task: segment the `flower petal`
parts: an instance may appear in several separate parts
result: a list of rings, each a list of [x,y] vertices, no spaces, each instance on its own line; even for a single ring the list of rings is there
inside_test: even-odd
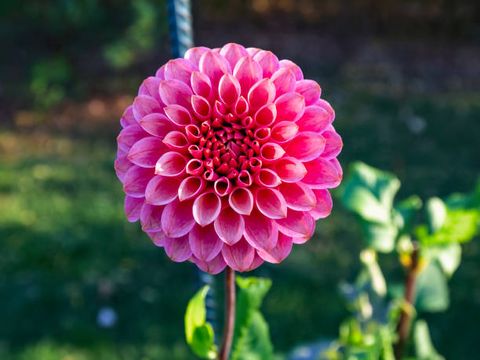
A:
[[[340,135],[333,130],[329,131],[324,131],[322,134],[326,141],[326,145],[324,150],[322,154],[322,157],[326,159],[331,159],[337,157],[341,151],[341,150],[343,146],[343,142],[340,136]]]
[[[134,164],[141,167],[154,168],[158,160],[163,153],[169,149],[162,143],[162,140],[156,137],[150,136],[142,139],[135,143],[131,148],[128,153],[128,159]]]
[[[318,189],[331,188],[337,187],[340,183],[343,175],[340,165],[336,159],[327,160],[320,157],[312,161],[304,163],[307,173],[302,181],[309,186],[314,189]]]
[[[192,121],[192,118],[190,113],[185,107],[178,105],[169,105],[171,106],[166,106],[164,109],[166,115],[172,122],[173,123],[179,126],[185,126],[189,125]]]
[[[243,217],[236,212],[232,209],[228,207],[221,211],[214,223],[215,230],[219,237],[228,245],[232,245],[239,241],[242,237],[244,232],[244,222]]]
[[[161,222],[161,218],[163,210],[163,206],[156,206],[145,203],[142,207],[140,217],[140,221],[142,225],[142,231],[161,231],[162,229]]]
[[[295,122],[289,121],[281,121],[273,126],[271,134],[271,138],[279,143],[283,143],[293,139],[298,132],[299,127]]]
[[[217,53],[211,51],[207,51],[201,56],[199,66],[201,72],[208,76],[214,89],[216,89],[221,77],[226,73],[231,73],[231,69],[230,65],[226,59]]]
[[[222,249],[222,254],[227,265],[231,267],[234,271],[247,271],[252,264],[255,256],[255,251],[246,241],[242,239],[233,245],[224,245]]]
[[[203,97],[197,95],[193,95],[191,98],[191,102],[193,113],[196,117],[197,119],[201,120],[205,120],[210,119],[212,113],[212,109],[210,103]]]
[[[191,176],[184,179],[183,180],[178,187],[178,194],[180,201],[183,201],[194,197],[198,195],[205,187],[205,181],[201,177],[197,176]]]
[[[124,204],[124,208],[128,222],[135,222],[139,220],[140,218],[140,213],[145,200],[144,198],[134,198],[127,195],[125,198]]]
[[[327,111],[324,107],[316,106],[307,106],[302,116],[296,123],[298,126],[300,131],[311,131],[320,133],[324,131],[332,122],[334,118],[334,114]]]
[[[255,111],[261,107],[266,105],[272,103],[275,98],[276,93],[276,89],[273,83],[270,79],[266,78],[259,81],[252,86],[248,92],[247,98],[251,109]]]
[[[165,206],[162,214],[161,221],[162,229],[167,236],[177,238],[188,234],[191,230],[195,224],[195,222],[192,213],[192,204],[190,201],[186,201],[180,202],[179,200],[175,200]]]
[[[286,201],[288,207],[294,210],[301,211],[308,211],[314,209],[316,202],[316,197],[313,191],[306,185],[300,182],[295,183],[284,183],[280,185],[279,190],[283,195]]]
[[[148,114],[155,113],[162,113],[162,108],[159,102],[154,98],[150,96],[143,95],[139,95],[134,99],[133,106],[133,113],[136,120],[138,121]]]
[[[277,116],[277,112],[276,107],[274,104],[270,104],[262,107],[255,113],[254,118],[255,122],[257,126],[269,126],[275,122]]]
[[[311,237],[315,230],[315,222],[312,216],[305,212],[301,211],[295,211],[289,208],[288,212],[287,217],[283,219],[275,220],[278,225],[278,230],[282,233],[288,236],[307,239]]]
[[[244,216],[245,225],[245,229],[244,236],[248,243],[256,249],[272,249],[276,245],[278,237],[278,231],[277,224],[272,220],[266,217],[256,210],[253,210],[250,216]]]
[[[174,238],[165,237],[164,242],[164,248],[166,253],[169,258],[175,262],[183,262],[187,260],[192,256],[192,252],[189,243],[188,236],[182,236],[184,237]]]
[[[274,164],[275,168],[275,172],[276,172],[283,182],[292,183],[302,180],[307,173],[307,171],[303,163],[296,159],[292,157],[285,157],[280,159]]]
[[[184,133],[177,131],[170,131],[165,137],[162,141],[166,146],[168,152],[168,148],[169,149],[180,152],[186,152],[187,149],[189,145],[189,142]]]
[[[255,175],[254,179],[255,183],[263,187],[276,187],[281,184],[281,180],[279,176],[272,170],[267,168],[263,168],[258,171]]]
[[[205,53],[209,51],[210,51],[210,49],[206,47],[192,47],[185,52],[184,57],[186,59],[190,61],[190,62],[198,67],[200,62],[201,56]]]
[[[237,63],[233,71],[233,75],[237,78],[241,86],[241,94],[245,97],[247,96],[248,92],[253,85],[261,79],[263,75],[263,71],[259,64],[250,56],[243,56]]]
[[[211,82],[207,75],[204,74],[196,71],[192,73],[191,78],[191,86],[194,93],[205,98],[210,99],[212,95],[212,87]]]
[[[138,94],[141,95],[145,95],[153,98],[158,102],[160,102],[159,89],[159,84],[161,80],[157,77],[150,76],[142,82],[141,86],[140,86]]]
[[[316,81],[310,80],[301,80],[296,82],[295,91],[300,94],[304,96],[306,105],[311,105],[318,101],[320,97],[321,93],[321,89],[319,85]]]
[[[274,55],[271,51],[259,50],[253,57],[254,60],[258,62],[261,67],[263,71],[263,78],[269,78],[278,70],[279,66],[279,61],[276,55]]]
[[[277,120],[280,121],[284,120],[295,121],[303,115],[305,107],[305,102],[303,96],[294,92],[290,92],[280,96],[275,102],[276,107],[277,111]]]
[[[143,198],[145,193],[146,186],[154,174],[153,169],[149,168],[145,168],[139,167],[134,165],[128,170],[124,177],[123,186],[124,192],[128,195],[135,198]]]
[[[178,80],[161,80],[159,87],[160,98],[165,105],[179,105],[188,109],[190,108],[190,98],[192,94],[191,88],[183,82]]]
[[[289,93],[294,91],[296,82],[294,73],[290,69],[286,68],[280,68],[272,75],[271,79],[274,84],[276,88],[276,96],[278,97],[284,94]]]
[[[201,226],[205,226],[213,222],[217,218],[220,213],[221,209],[221,201],[219,196],[212,192],[208,192],[210,193],[205,193],[196,198],[193,205],[193,216],[196,222]]]
[[[220,252],[215,258],[209,261],[203,261],[193,257],[192,260],[201,270],[210,274],[214,275],[218,274],[224,270],[226,266],[223,256]]]
[[[257,250],[257,254],[264,260],[271,263],[277,264],[283,261],[290,253],[292,249],[293,245],[292,238],[281,233],[279,233],[278,240],[276,245],[273,249],[267,250],[261,249]]]
[[[155,174],[165,176],[178,176],[184,173],[187,161],[187,159],[182,155],[174,151],[170,151],[163,154],[158,160],[155,167]]]
[[[175,177],[154,176],[149,182],[146,188],[145,193],[145,198],[147,203],[153,205],[165,205],[176,199],[178,195],[179,179]]]
[[[149,135],[137,124],[131,125],[123,128],[117,138],[118,148],[128,153],[129,150],[137,141]]]
[[[190,85],[190,80],[192,72],[196,70],[196,66],[194,66],[189,60],[179,58],[168,61],[165,66],[165,72],[164,74],[165,80],[179,80],[188,85]]]
[[[239,60],[243,57],[248,55],[248,54],[245,48],[241,45],[234,43],[228,43],[221,48],[220,53],[229,63],[232,69],[233,69]]]
[[[260,149],[260,158],[265,162],[272,162],[279,159],[285,154],[285,150],[279,144],[270,142],[269,143],[265,143]]]
[[[287,204],[282,194],[278,190],[270,188],[258,188],[255,194],[255,199],[258,210],[264,215],[270,219],[278,219],[285,218],[287,214]]]
[[[301,161],[310,161],[318,157],[324,150],[326,141],[324,137],[318,133],[312,132],[301,132],[285,146],[285,150],[287,154]]]
[[[303,80],[304,78],[302,71],[299,66],[290,60],[284,59],[279,62],[280,68],[287,68],[291,70],[294,74],[297,81]]]
[[[218,93],[221,101],[226,104],[229,105],[235,104],[238,100],[241,90],[240,84],[236,78],[230,74],[227,73],[222,76],[219,83]]]
[[[236,188],[229,196],[229,203],[232,209],[239,214],[244,215],[249,215],[252,211],[254,202],[252,193],[248,189],[244,188]]]
[[[332,198],[330,192],[326,189],[314,189],[313,191],[316,197],[316,205],[310,212],[311,216],[316,220],[327,217],[331,212],[333,205]]]
[[[153,113],[145,116],[139,121],[140,126],[147,132],[152,135],[158,137],[162,139],[171,131],[176,127],[165,115],[157,113]]]
[[[218,236],[212,224],[204,227],[197,225],[195,225],[192,230],[189,234],[189,239],[190,247],[194,256],[198,259],[204,261],[209,261],[216,257],[220,252],[223,246],[223,243]]]
[[[136,120],[133,114],[133,105],[129,105],[131,106],[128,106],[122,115],[121,120],[120,118],[120,123],[123,129],[124,128],[128,126],[136,124],[137,121]]]

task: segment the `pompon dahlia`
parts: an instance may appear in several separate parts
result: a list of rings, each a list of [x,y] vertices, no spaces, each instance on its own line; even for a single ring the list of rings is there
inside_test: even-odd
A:
[[[210,273],[218,273],[228,266],[237,271],[248,271],[256,268],[264,262],[279,263],[289,255],[293,244],[303,244],[314,234],[316,220],[330,215],[332,200],[328,189],[338,186],[342,177],[342,169],[336,158],[342,147],[342,140],[333,127],[334,111],[328,102],[320,98],[321,88],[314,80],[304,80],[301,69],[289,60],[279,60],[272,52],[231,43],[221,48],[213,49],[198,47],[188,50],[183,58],[171,60],[143,82],[135,99],[122,116],[115,169],[125,192],[125,211],[130,222],[140,221],[143,229],[157,246],[163,247],[173,262],[193,261],[200,269]]]

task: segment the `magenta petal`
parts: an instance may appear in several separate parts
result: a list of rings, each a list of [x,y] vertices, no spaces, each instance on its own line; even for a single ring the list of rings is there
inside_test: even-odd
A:
[[[122,129],[117,139],[119,149],[123,150],[123,151],[128,153],[129,150],[133,145],[135,143],[144,137],[149,135],[137,124],[134,125],[131,125]]]
[[[161,220],[162,228],[166,236],[175,238],[180,237],[185,235],[192,229],[195,224],[192,213],[192,203],[189,201],[185,201],[181,202],[177,200],[175,200],[170,203],[166,205],[163,211]]]
[[[265,105],[272,103],[275,98],[276,92],[275,87],[273,83],[270,79],[262,79],[252,86],[248,92],[247,98],[251,109],[254,111]]]
[[[124,190],[126,194],[132,197],[139,198],[143,198],[145,193],[146,186],[154,174],[153,169],[149,168],[144,168],[133,165],[127,172],[124,177],[123,186]]]
[[[241,89],[240,85],[238,81],[235,77],[230,74],[225,74],[220,78],[218,93],[220,98],[222,102],[228,105],[232,105],[237,102],[240,95]]]
[[[301,132],[285,146],[285,150],[287,154],[301,161],[310,161],[318,157],[324,151],[325,145],[325,138],[321,135],[317,133],[313,132]]]
[[[230,65],[227,60],[220,55],[212,51],[208,51],[201,55],[199,66],[201,72],[208,76],[214,89],[219,83],[221,77],[226,73],[231,73],[231,69]]]
[[[288,212],[287,217],[283,219],[276,220],[280,232],[288,236],[295,237],[306,238],[310,238],[313,234],[315,230],[315,222],[312,216],[305,212],[301,211],[295,211],[289,208]]]
[[[127,218],[128,222],[135,222],[139,220],[140,218],[140,213],[145,200],[144,198],[134,198],[127,195],[125,198],[124,204],[124,208]]]
[[[160,80],[164,80],[165,78],[164,74],[165,72],[165,64],[163,65],[158,69],[157,70],[155,74],[155,77],[159,78]]]
[[[201,56],[205,53],[209,51],[210,51],[210,49],[206,47],[194,47],[187,50],[184,55],[184,58],[190,61],[190,62],[198,67],[200,62]]]
[[[232,184],[230,180],[226,177],[221,177],[215,181],[214,186],[214,191],[218,196],[222,197],[228,195],[232,190]]]
[[[167,255],[170,259],[176,262],[183,262],[187,260],[192,256],[192,252],[189,243],[188,236],[182,236],[184,237],[173,238],[165,237],[164,242],[164,248]]]
[[[134,164],[141,167],[154,168],[158,160],[163,153],[167,150],[166,146],[162,143],[162,140],[156,137],[145,137],[134,144],[130,150],[128,154],[128,159]]]
[[[196,198],[193,205],[193,216],[196,222],[201,226],[205,226],[213,222],[217,218],[220,213],[221,209],[221,201],[219,197],[213,192],[208,192],[210,193],[205,193]]]
[[[221,48],[220,53],[229,63],[232,69],[233,69],[239,60],[243,57],[248,55],[248,54],[245,48],[241,45],[234,43],[228,43]]]
[[[133,165],[128,159],[126,155],[122,155],[124,156],[117,157],[114,162],[114,168],[117,176],[123,184],[125,176],[127,172]]]
[[[280,185],[279,190],[283,195],[286,201],[288,207],[294,210],[301,211],[307,211],[311,210],[315,207],[316,203],[316,197],[313,191],[306,185],[300,182],[295,183],[284,183]]]
[[[163,206],[156,206],[145,203],[142,207],[140,217],[140,221],[142,225],[142,231],[161,231],[162,229],[161,222],[161,218],[163,210]]]
[[[257,268],[264,263],[264,261],[260,256],[255,253],[254,258],[251,265],[244,271],[251,271]]]
[[[164,247],[165,243],[165,239],[166,237],[162,230],[158,231],[146,231],[147,234],[150,238],[154,244],[156,246],[160,247]]]
[[[342,177],[342,170],[337,160],[335,159],[327,160],[320,157],[312,161],[304,163],[307,173],[302,181],[309,186],[314,189],[318,189],[331,188],[338,186],[340,184]]]
[[[319,85],[316,81],[310,80],[301,80],[296,83],[295,91],[300,94],[304,96],[306,105],[311,105],[318,101],[320,97],[321,93],[321,89]]]
[[[276,187],[281,184],[281,180],[279,176],[272,170],[267,168],[263,168],[258,171],[255,175],[254,179],[255,183],[263,187]]]
[[[333,205],[332,197],[329,191],[325,189],[314,189],[313,191],[316,197],[316,206],[309,212],[315,220],[327,217],[331,212]]]
[[[303,96],[297,93],[291,92],[280,96],[275,102],[276,107],[277,111],[277,117],[278,121],[287,120],[291,121],[295,121],[303,115],[305,107],[305,102]]]
[[[333,130],[331,131],[326,131],[322,133],[322,135],[325,139],[326,141],[326,145],[324,150],[322,154],[322,157],[326,159],[331,159],[337,157],[341,151],[341,150],[343,146],[343,142],[340,136]]]
[[[285,150],[279,144],[273,143],[269,142],[271,143],[265,143],[260,149],[260,158],[264,161],[268,163],[279,159],[285,154]]]
[[[276,96],[278,97],[284,94],[289,93],[294,91],[296,82],[294,73],[290,70],[286,68],[281,68],[274,73],[271,78],[276,88]]]
[[[212,94],[212,87],[211,82],[207,75],[204,74],[196,71],[192,73],[190,82],[193,92],[197,95],[201,96],[205,98],[210,99],[210,98]]]
[[[222,249],[222,254],[227,265],[231,267],[233,270],[242,272],[248,270],[252,263],[254,259],[255,255],[255,250],[244,240],[242,240],[231,246],[225,244]]]
[[[191,98],[191,102],[192,108],[194,114],[198,120],[208,120],[211,118],[212,112],[211,106],[207,99],[203,97],[197,95],[193,95]]]
[[[190,79],[192,72],[198,68],[189,61],[181,58],[178,58],[173,60],[168,61],[165,67],[165,71],[164,75],[166,80],[179,80],[188,85],[190,85]]]
[[[220,252],[215,258],[207,262],[205,261],[200,260],[194,257],[193,256],[192,260],[201,270],[210,274],[214,275],[218,274],[225,269],[226,265],[222,254]]]
[[[285,218],[287,214],[287,204],[282,194],[278,190],[270,188],[258,188],[255,194],[255,199],[257,206],[258,210],[264,215],[270,219],[278,219]]]
[[[311,131],[320,133],[324,131],[332,122],[334,118],[334,114],[327,111],[324,107],[316,106],[309,106],[305,108],[304,114],[296,123],[301,131]]]
[[[205,261],[209,261],[216,257],[220,252],[223,246],[223,243],[218,236],[214,229],[213,225],[203,227],[198,225],[195,225],[192,230],[189,234],[189,239],[190,247],[194,256],[200,260]]]
[[[307,171],[303,163],[296,159],[292,157],[285,157],[278,160],[275,164],[275,170],[278,175],[282,181],[289,183],[293,183],[302,180],[307,173]]]
[[[254,118],[255,122],[257,126],[269,126],[275,122],[277,116],[277,112],[276,107],[274,104],[270,104],[262,107],[255,113]]]
[[[244,222],[243,217],[236,212],[230,208],[225,208],[221,212],[217,218],[214,223],[215,230],[219,237],[228,245],[232,245],[239,241],[242,237],[244,232]]]
[[[254,60],[258,62],[261,67],[263,71],[263,78],[269,78],[278,70],[279,66],[279,61],[276,55],[275,55],[270,51],[260,50],[253,56]]]
[[[161,101],[159,95],[159,84],[161,80],[157,77],[153,77],[151,76],[144,80],[139,89],[139,95],[146,95],[146,96],[154,98],[157,102]]]
[[[178,176],[184,173],[187,161],[187,159],[182,155],[173,151],[169,151],[171,152],[164,153],[159,159],[156,164],[155,169],[155,174],[165,176]]]
[[[281,121],[273,126],[271,134],[271,138],[279,143],[283,143],[288,141],[292,139],[297,135],[299,127],[295,122],[287,121]]]
[[[229,202],[230,206],[233,210],[239,214],[244,215],[249,215],[252,211],[254,203],[253,196],[249,189],[243,188],[236,188],[229,196]]]
[[[160,82],[159,89],[160,97],[163,103],[167,105],[179,105],[188,109],[190,108],[190,98],[192,94],[191,88],[183,82],[176,80],[164,80]]]
[[[185,126],[189,125],[192,121],[192,118],[189,111],[184,107],[179,105],[171,105],[164,108],[165,113],[168,118],[175,124],[179,126]]]
[[[178,187],[178,194],[180,201],[183,201],[192,198],[200,193],[205,187],[205,181],[201,177],[195,176],[191,176],[184,179]]]
[[[128,126],[136,124],[136,120],[133,114],[133,106],[131,105],[129,106],[128,106],[122,115],[121,120],[120,118],[120,123],[123,129],[124,128]]]
[[[179,152],[186,152],[187,149],[189,145],[189,142],[184,133],[183,133],[179,131],[170,131],[165,137],[162,142],[166,145],[168,151],[168,149],[170,149]]]
[[[147,115],[140,119],[139,123],[144,130],[150,134],[158,137],[162,139],[171,131],[176,127],[165,115],[156,113],[151,114]]]
[[[304,78],[302,71],[299,66],[290,60],[288,60],[284,59],[279,62],[280,68],[287,68],[291,70],[294,74],[297,81],[303,80]]]
[[[154,176],[149,182],[146,188],[145,193],[145,198],[147,203],[153,205],[165,205],[176,199],[178,193],[179,179],[174,177]]]
[[[245,56],[239,60],[235,67],[233,71],[233,75],[237,78],[241,86],[241,94],[246,97],[251,87],[260,80],[263,76],[263,71],[259,64],[255,61],[249,56]]]
[[[245,225],[245,229],[244,236],[248,243],[256,249],[271,249],[276,245],[278,237],[278,229],[276,223],[272,220],[266,217],[256,210],[254,210],[250,216],[244,216]]]
[[[278,239],[277,243],[275,247],[269,250],[265,250],[261,249],[257,250],[257,254],[264,260],[268,262],[277,264],[281,262],[290,254],[293,245],[292,238],[281,233],[279,233]]]
[[[139,121],[145,116],[152,113],[162,113],[162,108],[159,102],[152,97],[144,95],[140,95],[135,98],[133,105],[133,113],[137,121]]]

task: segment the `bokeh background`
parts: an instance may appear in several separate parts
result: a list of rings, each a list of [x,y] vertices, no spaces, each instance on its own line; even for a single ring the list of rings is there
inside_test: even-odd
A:
[[[128,224],[124,218],[122,190],[112,170],[120,115],[132,99],[142,79],[153,72],[170,57],[165,0],[1,0],[0,5],[0,263],[0,359],[50,360],[111,359],[192,359],[183,341],[183,313],[188,299],[200,285],[192,264],[172,264],[160,249],[154,247],[136,224]],[[415,192],[424,197],[472,190],[480,172],[480,3],[473,0],[231,0],[193,0],[195,44],[217,47],[232,41],[273,50],[281,58],[292,59],[302,67],[306,76],[320,82],[324,96],[337,110],[336,126],[346,145],[340,159],[344,166],[357,159],[397,174],[403,182],[400,198]],[[295,248],[291,256],[280,266],[264,266],[257,274],[273,277],[274,285],[265,302],[264,311],[277,352],[288,353],[295,345],[337,335],[339,323],[348,313],[337,286],[341,281],[352,280],[359,267],[358,252],[363,245],[355,221],[337,202],[331,217],[318,224],[316,235],[307,245]],[[462,265],[451,281],[451,308],[445,313],[429,316],[434,344],[447,359],[472,359],[478,348],[480,315],[480,245],[477,238],[466,246]]]

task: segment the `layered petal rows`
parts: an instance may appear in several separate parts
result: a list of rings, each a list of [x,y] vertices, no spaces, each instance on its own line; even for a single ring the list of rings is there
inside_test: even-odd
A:
[[[213,49],[198,47],[188,50],[184,57],[170,61],[142,83],[132,105],[126,109],[120,121],[122,129],[117,139],[118,145],[115,169],[125,192],[125,211],[129,222],[140,221],[143,229],[157,246],[162,247],[173,261],[181,262],[189,260],[205,271],[214,274],[229,266],[237,271],[250,271],[265,262],[279,263],[289,255],[293,244],[305,243],[314,233],[316,220],[328,216],[332,208],[332,200],[328,189],[338,186],[342,178],[342,169],[337,159],[342,147],[342,140],[333,127],[334,110],[321,96],[321,88],[315,81],[304,79],[301,69],[290,60],[279,60],[272,52],[231,43],[221,48]]]

